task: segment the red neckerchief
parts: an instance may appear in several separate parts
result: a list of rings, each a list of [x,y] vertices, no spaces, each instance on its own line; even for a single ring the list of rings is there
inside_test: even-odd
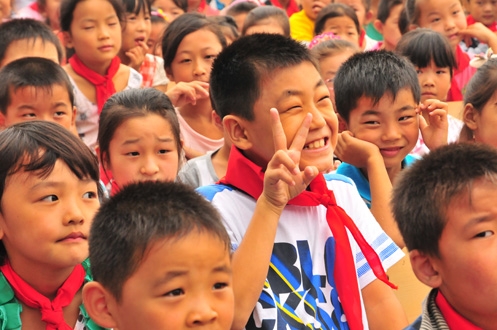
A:
[[[365,40],[366,33],[364,29],[361,29],[360,35],[359,38],[359,46],[362,47],[363,47],[363,42],[364,44]]]
[[[450,329],[455,329],[476,330],[482,330],[473,324],[454,310],[440,291],[439,290],[435,299],[436,304],[440,310],[446,322]]]
[[[74,328],[65,323],[63,312],[63,308],[69,305],[74,298],[75,294],[79,291],[83,284],[85,276],[85,270],[81,264],[77,265],[63,284],[57,291],[57,295],[52,302],[45,296],[34,289],[19,276],[12,268],[8,260],[4,265],[0,266],[0,270],[13,289],[16,298],[29,307],[41,310],[41,320],[46,323],[46,330],[69,330]]]
[[[469,26],[476,23],[477,22],[473,17],[472,15],[468,15],[467,18],[467,25]],[[491,25],[484,25],[492,31],[495,32],[497,32],[497,24],[495,21],[490,24]]]
[[[285,9],[278,0],[270,0],[271,4],[286,11],[288,17],[297,12],[300,10],[295,0],[289,0],[288,6]]]
[[[360,293],[358,289],[357,273],[346,229],[348,229],[357,243],[377,278],[394,288],[397,287],[389,282],[378,256],[374,250],[366,241],[353,221],[336,202],[333,192],[328,189],[324,176],[320,173],[309,185],[311,191],[306,191],[289,201],[289,205],[308,206],[322,205],[327,207],[327,221],[335,241],[335,264],[341,267],[334,267],[334,277],[337,287],[338,294],[348,323],[351,330],[363,329]],[[228,184],[243,191],[257,200],[262,193],[263,187],[264,173],[261,168],[246,158],[234,145],[230,154],[226,176],[219,182],[223,184]]]
[[[108,98],[116,92],[114,84],[112,80],[115,75],[119,69],[120,65],[120,60],[117,56],[113,58],[105,76],[103,76],[88,68],[79,58],[75,53],[68,61],[71,66],[76,73],[84,78],[94,85],[96,89],[96,93],[98,112],[99,114],[101,112],[104,104]]]
[[[36,1],[32,3],[29,6],[29,8],[37,12],[40,12],[39,9],[38,3]]]

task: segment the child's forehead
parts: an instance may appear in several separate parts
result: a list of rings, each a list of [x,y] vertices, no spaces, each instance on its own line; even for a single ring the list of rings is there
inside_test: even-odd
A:
[[[45,40],[40,37],[27,37],[29,38],[18,39],[11,42],[6,49],[4,57],[0,64],[0,68],[15,60],[31,56],[38,57],[46,58],[58,64],[59,64],[59,60],[58,56],[57,47],[51,41]]]
[[[55,98],[59,101],[65,101],[70,104],[71,102],[69,94],[67,87],[62,84],[51,84],[53,85],[39,86],[23,86],[15,88],[12,85],[9,89],[10,104],[16,101],[26,102],[28,103],[32,101],[49,101]]]
[[[378,112],[390,112],[398,110],[405,110],[417,107],[417,105],[414,98],[413,93],[409,88],[403,88],[394,95],[391,91],[386,91],[380,98],[376,100],[373,96],[362,95],[357,101],[357,106],[350,112],[361,112],[371,110],[375,110]]]
[[[355,9],[363,8],[364,10],[366,7],[364,0],[336,0],[335,3],[341,3],[349,6]]]

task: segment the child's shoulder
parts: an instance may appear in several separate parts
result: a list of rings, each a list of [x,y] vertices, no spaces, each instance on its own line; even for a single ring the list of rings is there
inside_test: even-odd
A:
[[[130,88],[140,88],[142,83],[142,77],[140,73],[132,68],[122,64],[121,64],[116,74],[116,78],[115,78],[118,83],[116,86],[116,90],[119,91]]]

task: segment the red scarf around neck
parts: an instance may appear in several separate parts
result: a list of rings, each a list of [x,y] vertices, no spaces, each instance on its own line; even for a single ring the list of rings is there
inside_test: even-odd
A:
[[[362,319],[361,302],[357,277],[357,273],[346,229],[348,229],[357,243],[376,277],[393,288],[397,287],[389,282],[380,260],[373,248],[366,241],[353,221],[342,208],[336,204],[334,193],[328,189],[324,176],[320,173],[310,184],[310,191],[304,191],[287,204],[303,206],[313,206],[322,205],[327,207],[327,221],[334,238],[336,246],[335,266],[333,275],[337,286],[338,293],[350,330],[358,330],[364,328]],[[257,200],[262,193],[264,176],[263,169],[249,160],[233,145],[230,154],[226,176],[220,180],[220,184],[229,184],[243,191]]]
[[[452,307],[440,291],[438,291],[435,300],[436,304],[440,310],[446,322],[450,329],[455,329],[476,330],[481,330],[481,328],[475,325],[461,315],[455,310]]]
[[[121,61],[117,56],[113,58],[109,67],[107,71],[106,75],[102,76],[89,68],[82,62],[75,53],[68,61],[71,66],[76,73],[87,80],[94,85],[96,89],[96,93],[98,112],[99,114],[102,110],[103,106],[109,97],[113,95],[116,91],[113,81],[113,78],[119,69]]]
[[[13,289],[16,298],[29,307],[39,309],[42,315],[41,319],[46,325],[46,330],[69,330],[74,328],[65,323],[63,312],[63,308],[69,305],[78,291],[82,287],[86,273],[82,265],[78,264],[66,280],[58,290],[55,298],[52,302],[45,296],[34,289],[19,276],[12,268],[8,260],[4,265],[0,266],[0,270]]]

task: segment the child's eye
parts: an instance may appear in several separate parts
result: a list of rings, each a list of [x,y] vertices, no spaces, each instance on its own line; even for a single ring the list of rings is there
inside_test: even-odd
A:
[[[414,117],[410,116],[403,116],[399,118],[399,121],[406,121]]]
[[[422,74],[422,70],[420,69],[416,69],[416,73],[419,75],[420,74]]]
[[[217,56],[218,55],[206,55],[205,58],[210,60],[214,60]]]
[[[127,17],[127,20],[133,21],[136,20],[136,15],[131,15]]]
[[[157,152],[160,154],[166,154],[170,152],[171,151],[166,149],[162,149]]]
[[[436,73],[439,74],[445,74],[446,72],[446,70],[437,70]]]
[[[431,23],[436,23],[440,21],[440,18],[435,18],[431,20]]]
[[[228,283],[225,283],[222,282],[214,284],[213,288],[217,290],[223,289],[224,288],[228,286]]]
[[[482,238],[488,237],[493,235],[494,234],[493,231],[488,230],[477,234],[476,236],[475,234],[475,237]]]
[[[90,192],[86,192],[83,196],[83,198],[89,199],[93,199],[97,198],[97,193],[93,191],[88,191]]]
[[[85,26],[84,25],[83,30],[90,30],[94,28],[94,26]]]
[[[331,98],[329,97],[331,96],[327,95],[325,96],[318,100],[320,101],[317,102],[325,101],[323,100],[328,100]]]
[[[135,151],[131,152],[126,153],[126,155],[131,156],[138,156],[139,154],[139,152]]]
[[[459,10],[456,10],[455,12],[454,10],[452,14],[455,15],[459,14]]]
[[[165,294],[165,296],[179,296],[185,293],[184,292],[182,289],[175,289],[171,291],[170,291]]]
[[[30,118],[34,118],[37,116],[33,113],[26,113],[21,116],[23,117]]]
[[[379,125],[379,121],[375,121],[371,120],[372,121],[368,121],[364,122],[364,124],[369,125]]]
[[[54,202],[58,200],[58,197],[55,195],[50,195],[48,196],[47,196],[41,199],[43,201],[50,202]]]
[[[192,61],[189,59],[182,59],[182,61],[181,59],[179,63],[188,63]]]
[[[62,111],[58,111],[54,113],[56,114],[55,115],[59,117],[66,115],[66,113]]]

